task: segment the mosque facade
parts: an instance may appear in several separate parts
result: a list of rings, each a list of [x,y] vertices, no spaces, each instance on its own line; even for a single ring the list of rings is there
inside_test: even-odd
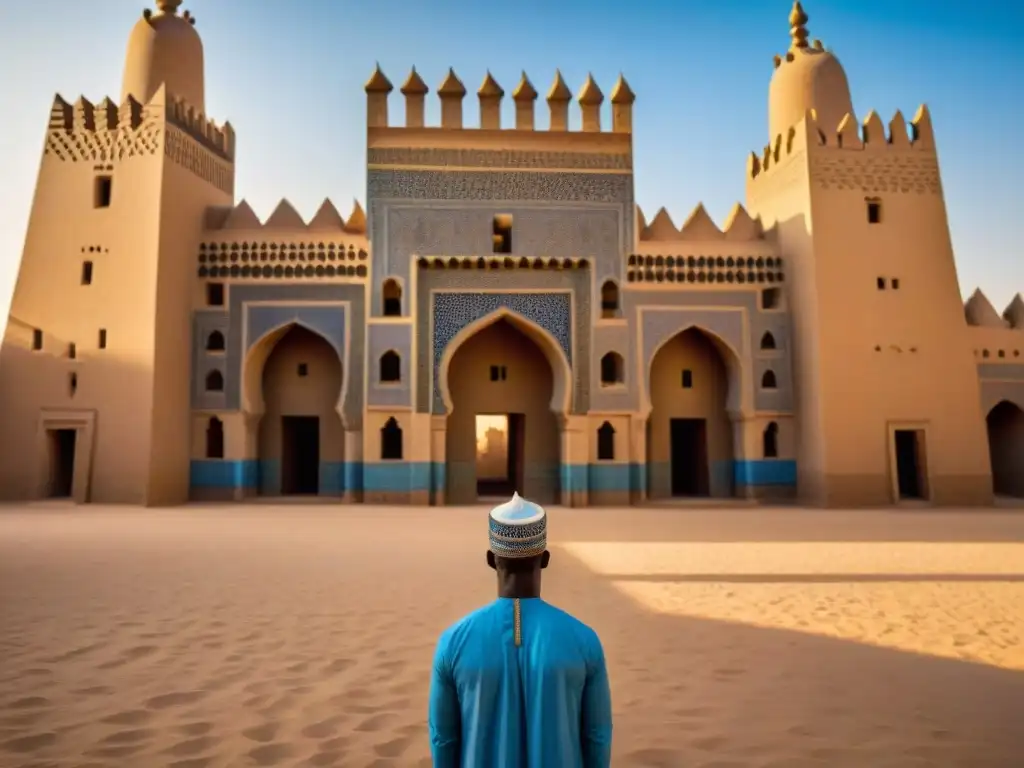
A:
[[[120,100],[54,99],[24,251],[0,356],[0,496],[152,505],[312,494],[353,503],[463,504],[514,491],[543,504],[628,505],[686,497],[786,499],[822,506],[877,506],[908,500],[941,506],[993,504],[994,494],[1024,496],[1024,303],[1018,295],[1002,314],[978,291],[964,304],[958,287],[932,123],[925,106],[911,119],[855,118],[846,76],[836,56],[808,36],[804,9],[792,7],[789,50],[776,58],[769,93],[769,142],[747,162],[744,200],[718,225],[699,204],[680,226],[662,209],[648,218],[633,200],[633,92],[621,77],[606,97],[592,77],[574,95],[559,73],[543,99],[525,74],[511,92],[515,124],[502,125],[503,88],[488,74],[473,97],[452,70],[439,83],[440,125],[425,125],[426,83],[414,69],[397,90],[378,67],[366,84],[366,203],[343,211],[327,199],[308,222],[285,200],[262,222],[235,192],[235,129],[206,117],[202,42],[181,0],[159,0],[131,31]],[[398,99],[405,100],[403,125],[388,116]]]

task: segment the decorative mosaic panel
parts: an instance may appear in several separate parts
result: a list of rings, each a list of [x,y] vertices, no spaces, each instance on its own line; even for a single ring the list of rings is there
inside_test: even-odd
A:
[[[888,148],[881,151],[824,150],[820,149],[811,153],[811,180],[822,189],[857,191],[868,194],[893,193],[941,194],[937,157],[934,153],[915,150],[893,150]]]
[[[481,172],[452,172],[397,170],[372,170],[368,172],[367,196],[371,206],[377,201],[400,200],[459,200],[532,201],[621,202],[632,199],[633,178],[631,174],[565,173],[542,173],[525,171]]]
[[[506,169],[544,169],[619,170],[624,171],[633,169],[631,154],[506,150],[497,151],[467,148],[379,148],[367,150],[367,165],[463,167]]]

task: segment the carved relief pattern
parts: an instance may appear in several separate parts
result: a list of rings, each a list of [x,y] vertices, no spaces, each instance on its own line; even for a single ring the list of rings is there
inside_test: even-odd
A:
[[[632,176],[627,174],[571,173],[540,173],[524,171],[486,172],[453,172],[394,170],[373,170],[368,173],[368,201],[403,199],[422,200],[568,201],[591,202],[623,202],[632,198]]]
[[[166,130],[165,155],[179,165],[218,189],[228,194],[233,194],[233,169],[229,163],[220,159],[211,151],[180,129],[168,125]]]
[[[367,266],[368,254],[366,250],[334,243],[299,243],[283,244],[262,242],[218,243],[200,243],[197,273],[199,278],[320,278],[347,277],[366,278],[368,271]]]
[[[632,169],[631,156],[627,153],[615,154],[597,153],[508,150],[495,151],[476,149],[404,148],[368,149],[367,161],[369,165],[460,167],[472,167],[502,169],[548,169],[614,170],[627,171]]]
[[[437,296],[471,297],[466,301],[471,305],[470,313],[477,313],[447,334],[448,341],[468,322],[485,315],[502,305],[519,312],[515,307],[503,304],[480,307],[472,304],[476,296],[516,296],[532,300],[534,309],[545,306],[543,296],[562,296],[561,302],[572,296],[572,311],[561,315],[558,333],[534,317],[520,312],[549,331],[565,348],[572,349],[575,341],[575,354],[567,353],[573,372],[573,410],[578,413],[585,413],[589,407],[588,375],[590,368],[591,275],[589,270],[510,272],[506,271],[452,270],[438,271],[420,269],[417,282],[417,338],[426,340],[431,332],[432,288],[463,289],[466,293],[433,294]],[[416,407],[419,412],[428,412],[432,405],[435,412],[444,413],[443,404],[435,384],[433,401],[431,397],[431,363],[435,356],[430,352],[437,349],[437,320],[434,316],[434,339],[429,343],[417,344],[416,358],[417,374]],[[565,291],[557,294],[530,293],[537,290]],[[555,322],[549,308],[544,323]],[[504,293],[480,294],[476,292],[496,289]]]
[[[571,340],[572,310],[571,293],[515,293],[438,293],[433,295],[433,331],[432,346],[434,381],[433,413],[445,414],[445,405],[440,391],[439,378],[441,359],[450,342],[465,327],[475,321],[492,313],[500,308],[506,308],[533,322],[550,333],[562,347],[571,366],[572,362],[572,344]]]
[[[916,151],[846,151],[839,150],[812,154],[811,180],[822,189],[847,190],[863,192],[867,194],[894,193],[940,194],[940,186],[937,159],[934,154]]]
[[[47,135],[44,154],[54,156],[63,161],[85,161],[108,162],[136,156],[155,155],[159,147],[161,130],[158,121],[148,121],[136,130],[89,130],[83,129],[68,131],[62,129],[50,130]]]

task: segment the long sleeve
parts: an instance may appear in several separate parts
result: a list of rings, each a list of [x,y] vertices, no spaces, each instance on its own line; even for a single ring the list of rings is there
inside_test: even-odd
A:
[[[447,645],[447,636],[442,636],[436,649],[430,689],[428,718],[433,764],[436,768],[459,768],[461,756],[461,715],[456,686],[452,675],[452,671],[446,657]]]
[[[584,768],[608,768],[611,762],[612,718],[610,686],[604,654],[599,640],[595,637],[595,649],[589,664],[583,692],[581,737]]]

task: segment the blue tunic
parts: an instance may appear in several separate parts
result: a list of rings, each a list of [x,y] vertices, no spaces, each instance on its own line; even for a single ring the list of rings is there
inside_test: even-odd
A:
[[[607,768],[610,764],[612,729],[610,689],[602,646],[594,630],[542,599],[521,599],[521,645],[515,646],[514,599],[499,599],[465,617],[441,634],[434,659],[429,708],[429,726],[434,766],[441,768]]]

